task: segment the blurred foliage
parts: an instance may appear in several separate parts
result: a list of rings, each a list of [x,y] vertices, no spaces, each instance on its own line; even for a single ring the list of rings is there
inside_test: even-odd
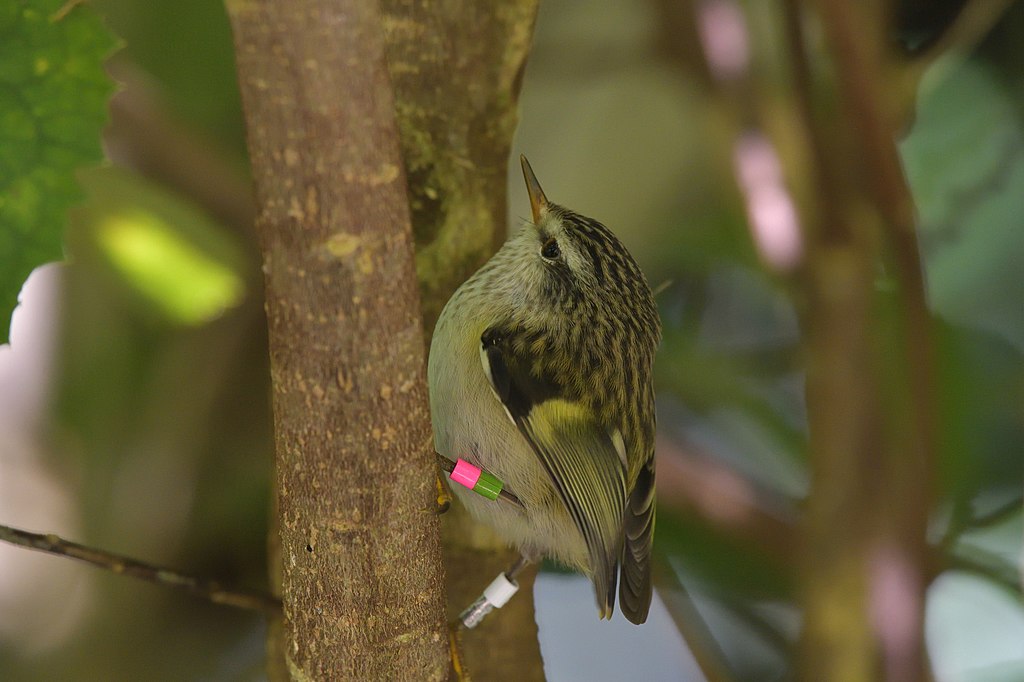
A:
[[[204,0],[91,0],[94,6],[111,29],[124,40],[124,48],[116,55],[115,66],[124,66],[133,71],[137,70],[148,79],[171,112],[192,128],[199,137],[214,140],[230,152],[228,163],[246,163],[245,134],[237,85],[230,29],[223,3]]]
[[[712,98],[689,66],[675,2],[544,2],[526,78],[516,150],[528,153],[551,199],[598,218],[620,233],[654,283],[672,281],[659,298],[666,332],[658,363],[660,454],[688,463],[701,495],[661,479],[657,545],[675,569],[739,680],[789,679],[799,617],[795,605],[800,581],[793,549],[809,477],[798,296],[760,266],[733,178],[726,105]],[[246,586],[263,585],[271,442],[266,351],[253,232],[210,218],[211,210],[112,154],[119,167],[82,173],[85,202],[73,211],[65,242],[75,261],[61,270],[60,321],[51,403],[34,438],[42,443],[37,465],[72,501],[79,540]],[[1024,230],[1020,229],[1024,166],[1024,5],[1018,2],[971,55],[942,59],[929,70],[900,151],[917,206],[938,357],[941,490],[931,524],[937,576],[928,594],[928,650],[938,680],[1024,680],[1024,615],[1019,588],[1024,476],[1024,282]],[[51,24],[54,0],[29,32],[21,10],[0,9],[0,52],[0,260],[3,264],[0,327],[29,266],[56,257],[65,211],[81,195],[69,170],[95,161],[109,84],[96,66],[113,43],[87,7]],[[169,595],[155,587],[91,573],[66,585],[32,584],[32,599],[0,616],[12,621],[30,609],[49,613],[76,588],[90,595],[66,633],[56,638],[13,636],[0,623],[0,666],[7,679],[119,679],[259,679],[262,660],[261,619]],[[219,2],[95,0],[94,6],[126,44],[111,65],[127,88],[178,118],[199,141],[217,140],[224,165],[244,181],[244,140],[227,23]],[[898,42],[911,54],[928,48],[960,4],[907,1]],[[759,77],[778,78],[774,3],[748,3]],[[59,47],[40,79],[38,49],[25,42],[35,29]],[[30,458],[0,444],[0,485]],[[25,114],[36,96],[44,103],[62,102],[43,137],[45,118]],[[511,172],[510,203],[514,223],[528,206],[516,172]],[[749,519],[765,520],[774,533],[750,534]],[[879,268],[878,288],[884,298],[890,275]]]
[[[123,277],[126,285],[136,291],[171,321],[192,324],[206,323],[240,301],[245,284],[243,278],[245,264],[242,251],[230,234],[225,233],[202,212],[182,202],[180,198],[116,168],[103,168],[80,174],[80,180],[87,193],[87,200],[76,208],[76,220],[89,224],[93,241],[82,243],[83,248],[96,247],[111,267]]]
[[[102,64],[112,51],[116,43],[95,12],[82,6],[64,12],[65,0],[15,0],[0,7],[0,264],[0,343],[7,343],[10,317],[23,282],[34,267],[61,258],[61,236],[68,207],[81,195],[71,173],[73,169],[101,161],[100,131],[107,118],[107,102],[115,87],[103,71]]]
[[[997,68],[980,59],[940,69],[923,84],[915,125],[902,146],[907,174],[916,198],[922,225],[922,245],[928,265],[929,291],[935,311],[953,322],[991,332],[1024,349],[1024,286],[1019,267],[1019,255],[1024,252],[1024,238],[1017,213],[1024,190],[1024,126],[1011,92],[998,81]]]

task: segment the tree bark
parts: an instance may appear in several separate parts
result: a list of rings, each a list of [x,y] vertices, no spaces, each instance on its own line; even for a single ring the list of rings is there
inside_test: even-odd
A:
[[[453,291],[495,251],[507,235],[507,178],[509,153],[517,119],[516,107],[537,11],[537,0],[495,0],[484,4],[475,0],[383,0],[390,72],[394,88],[417,247],[417,267],[422,293],[424,325],[428,341],[439,313]],[[521,574],[519,594],[505,607],[463,636],[464,661],[469,672],[494,682],[544,679],[533,606],[534,569]],[[456,503],[442,520],[450,618],[472,603],[497,573],[510,567],[517,555],[492,533],[472,520]]]
[[[284,613],[284,655],[292,679],[445,679],[449,667],[438,521],[434,512],[434,457],[431,452],[420,311],[413,267],[413,243],[398,133],[377,3],[352,0],[228,0],[227,7],[233,30],[258,206],[257,225],[263,253],[273,390]]]
[[[455,288],[465,280],[503,243],[507,234],[507,179],[509,152],[518,117],[516,109],[537,10],[538,0],[382,0],[390,71],[393,82],[417,246],[417,270],[421,283],[424,326],[429,335],[441,310]]]

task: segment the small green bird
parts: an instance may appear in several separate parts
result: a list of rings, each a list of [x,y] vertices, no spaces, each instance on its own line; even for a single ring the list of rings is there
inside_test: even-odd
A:
[[[630,622],[645,622],[651,599],[651,557],[655,511],[655,418],[652,365],[661,334],[659,317],[648,282],[625,247],[606,226],[548,201],[525,157],[521,157],[534,222],[523,227],[477,272],[454,293],[439,317],[431,345],[428,374],[436,450],[449,459],[461,458],[495,475],[521,500],[521,506],[492,502],[456,485],[456,494],[476,518],[492,527],[530,561],[547,555],[589,576],[593,582],[601,618],[612,616],[617,582],[620,607]]]

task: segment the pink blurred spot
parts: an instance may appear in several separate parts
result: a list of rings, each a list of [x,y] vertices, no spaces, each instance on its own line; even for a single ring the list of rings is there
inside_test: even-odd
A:
[[[730,80],[740,77],[747,70],[749,59],[749,43],[745,20],[742,10],[733,0],[709,0],[702,3],[698,11],[699,31],[709,68],[715,77],[722,80]]]
[[[788,270],[798,264],[802,255],[802,245],[797,214],[792,199],[784,184],[781,165],[772,144],[761,133],[747,133],[738,139],[734,149],[734,162],[736,175],[745,199],[747,214],[759,253],[768,264],[777,269]]]
[[[872,556],[869,571],[870,584],[869,611],[873,627],[882,645],[886,671],[885,679],[894,680],[912,679],[918,652],[922,607],[919,589],[919,578],[903,548],[888,544],[878,547]]]

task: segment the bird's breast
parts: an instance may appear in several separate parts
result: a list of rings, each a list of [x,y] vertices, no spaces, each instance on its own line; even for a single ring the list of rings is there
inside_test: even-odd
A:
[[[491,526],[507,541],[531,556],[553,556],[569,566],[586,571],[587,553],[582,537],[574,525],[547,472],[498,399],[487,379],[480,357],[481,332],[489,326],[485,321],[472,318],[457,307],[443,311],[432,341],[428,367],[431,409],[437,452],[453,460],[461,457],[493,474],[524,502],[521,510],[505,503],[484,499],[459,486],[454,486],[455,492],[475,517]]]

